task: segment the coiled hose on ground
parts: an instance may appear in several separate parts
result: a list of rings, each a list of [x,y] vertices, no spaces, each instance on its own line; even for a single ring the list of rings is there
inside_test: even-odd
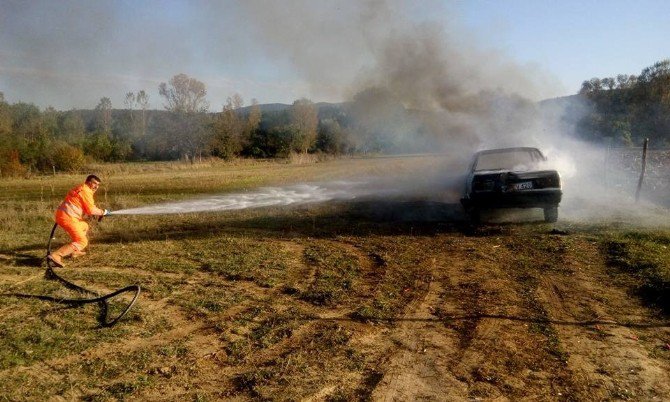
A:
[[[117,290],[108,294],[102,295],[79,286],[65,279],[57,274],[54,270],[50,259],[46,258],[47,267],[44,276],[45,279],[58,281],[67,288],[82,293],[95,296],[91,298],[68,299],[44,295],[13,293],[3,294],[3,296],[10,296],[22,298],[31,298],[63,304],[71,306],[78,306],[87,304],[98,303],[100,307],[100,313],[98,319],[102,327],[112,327],[122,318],[127,314],[134,305],[138,298],[141,290],[139,285],[131,285]],[[127,292],[135,292],[134,296],[119,315],[112,319],[109,319],[109,309],[108,300],[114,297]],[[52,228],[47,246],[47,257],[51,252],[51,243],[54,237],[58,225],[54,224]]]

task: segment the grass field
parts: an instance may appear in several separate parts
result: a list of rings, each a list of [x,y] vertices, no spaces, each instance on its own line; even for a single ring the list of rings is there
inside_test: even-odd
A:
[[[75,308],[33,299],[0,296],[0,400],[405,400],[524,399],[557,400],[666,400],[670,398],[670,251],[670,229],[662,218],[655,226],[637,227],[635,220],[586,222],[560,218],[557,225],[546,224],[530,213],[515,221],[494,218],[479,228],[464,223],[453,191],[436,179],[451,168],[437,156],[410,156],[337,160],[320,163],[295,164],[267,161],[210,162],[194,165],[174,163],[107,165],[94,167],[105,183],[95,196],[100,207],[117,210],[213,194],[253,192],[257,187],[349,179],[392,178],[402,191],[393,196],[359,198],[329,202],[207,213],[110,217],[92,224],[90,252],[57,271],[64,277],[101,294],[135,282],[143,287],[140,299],[129,315],[112,328],[99,328],[97,304]],[[68,297],[80,296],[43,277],[45,249],[54,210],[68,189],[82,180],[85,175],[0,180],[0,293],[29,293]],[[112,301],[112,309],[118,313],[128,298]],[[67,241],[61,230],[54,241],[57,246]]]

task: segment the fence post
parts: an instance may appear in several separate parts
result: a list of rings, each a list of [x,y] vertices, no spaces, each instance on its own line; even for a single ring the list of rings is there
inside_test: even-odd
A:
[[[612,147],[613,138],[610,138],[610,140],[608,143],[606,152],[604,160],[603,182],[603,183],[606,188],[608,184],[608,179],[607,174],[609,161]]]
[[[646,168],[646,158],[648,146],[649,139],[645,138],[644,144],[643,146],[642,163],[642,167],[640,176],[637,187],[635,199],[637,204],[638,200],[639,202],[639,197],[644,177]]]

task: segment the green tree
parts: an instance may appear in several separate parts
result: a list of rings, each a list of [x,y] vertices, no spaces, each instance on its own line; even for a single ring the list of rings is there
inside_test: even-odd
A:
[[[245,125],[238,113],[238,109],[243,105],[243,100],[239,94],[235,94],[228,98],[226,103],[214,123],[214,131],[210,146],[213,155],[226,159],[230,159],[240,154],[246,142],[245,135]]]
[[[39,169],[40,161],[44,159],[44,153],[49,147],[49,137],[44,125],[43,116],[38,107],[34,105],[20,102],[12,105],[11,107],[13,118],[12,130],[13,134],[12,147],[19,151],[20,162],[30,170],[35,169]]]
[[[140,120],[140,136],[143,137],[146,135],[147,121],[147,115],[146,117],[149,101],[149,95],[143,90],[139,90],[135,98],[137,106],[141,111]]]
[[[95,108],[96,114],[96,125],[97,129],[107,134],[111,133],[112,123],[112,104],[110,98],[106,97],[102,97]]]
[[[163,97],[166,102],[165,106],[166,110],[183,113],[192,113],[207,112],[209,105],[205,98],[207,93],[205,84],[182,73],[172,77],[168,84],[162,82],[159,86],[159,94]]]
[[[9,142],[8,141],[13,132],[12,128],[13,126],[13,118],[10,105],[6,102],[4,98],[4,94],[0,91],[0,144]]]
[[[640,76],[628,75],[619,75],[615,78],[592,79],[583,83],[580,94],[590,102],[590,109],[578,123],[581,132],[584,137],[596,140],[611,138],[618,144],[626,146],[642,144],[644,138],[650,138],[652,146],[663,147],[670,144],[670,60],[664,60],[642,70]]]
[[[169,81],[169,85],[162,82],[159,87],[159,93],[165,100],[165,108],[174,115],[170,120],[170,125],[166,126],[166,131],[162,134],[167,137],[168,143],[173,143],[180,155],[194,163],[196,157],[200,156],[209,143],[211,135],[205,128],[207,117],[201,114],[207,112],[209,105],[205,98],[206,92],[205,84],[184,74],[178,74]]]
[[[291,108],[291,125],[297,129],[298,133],[298,137],[294,144],[295,150],[303,153],[307,153],[307,151],[315,145],[317,135],[318,119],[318,111],[316,105],[306,98],[302,98],[294,102]]]
[[[58,136],[59,132],[59,122],[60,114],[54,107],[48,106],[42,114],[42,120],[43,130],[50,140],[54,139]]]
[[[136,96],[133,92],[127,92],[124,98],[124,104],[126,112],[124,116],[124,122],[122,131],[126,131],[126,137],[131,138],[136,138],[138,134],[138,127],[135,116]]]
[[[638,131],[634,142],[640,145],[644,138],[650,138],[651,143],[658,147],[665,146],[670,143],[670,60],[664,60],[642,70],[635,89],[635,105],[633,113],[634,131]]]
[[[83,119],[78,111],[73,110],[63,114],[59,122],[59,137],[70,144],[79,144],[84,140],[85,130],[85,125]]]
[[[323,119],[319,124],[317,143],[317,149],[330,154],[341,154],[349,152],[352,147],[348,134],[340,125],[336,119]]]
[[[103,132],[99,131],[87,135],[83,145],[84,152],[95,159],[101,161],[109,161],[113,152],[113,145],[109,136]]]
[[[247,142],[249,142],[251,138],[259,128],[262,117],[260,107],[256,99],[252,99],[252,103],[247,120],[245,130],[246,131],[245,136]]]
[[[132,112],[134,108],[136,103],[136,95],[131,91],[132,92],[127,92],[124,99],[124,105],[128,111]],[[131,115],[132,117],[132,113],[131,112]]]
[[[36,140],[44,134],[42,130],[42,117],[39,109],[36,105],[19,102],[11,106],[11,112],[13,116],[13,120],[12,131],[18,140],[29,143]]]
[[[299,128],[293,125],[287,125],[274,127],[267,132],[267,136],[265,150],[267,156],[274,157],[288,157],[291,152],[298,148],[302,139],[302,134]]]

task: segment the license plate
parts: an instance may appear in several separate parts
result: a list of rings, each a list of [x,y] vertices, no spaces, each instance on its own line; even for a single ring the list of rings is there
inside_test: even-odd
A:
[[[532,189],[533,187],[533,185],[531,181],[526,181],[528,182],[515,183],[512,187],[513,190],[521,190]]]

